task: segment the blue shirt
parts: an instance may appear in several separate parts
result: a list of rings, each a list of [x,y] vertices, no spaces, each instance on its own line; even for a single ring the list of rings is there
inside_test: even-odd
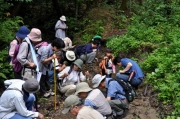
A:
[[[133,65],[132,66],[127,72],[129,72],[129,73],[134,70],[135,70],[136,73],[135,74],[134,79],[143,78],[144,76],[144,75],[139,65],[134,61],[130,59],[126,58],[122,58],[121,61],[122,67],[124,67],[125,68],[129,62]]]
[[[122,87],[117,81],[113,81],[109,82],[109,83],[108,85],[108,81],[113,78],[106,78],[106,86],[105,86],[107,89],[107,97],[110,97],[115,100],[118,99],[122,100],[126,98],[124,95],[125,95],[125,93]]]

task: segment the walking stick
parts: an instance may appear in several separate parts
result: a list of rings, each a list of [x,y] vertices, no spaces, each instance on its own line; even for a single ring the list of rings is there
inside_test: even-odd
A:
[[[54,93],[55,91],[54,100],[54,110],[56,110],[56,61],[54,57]]]

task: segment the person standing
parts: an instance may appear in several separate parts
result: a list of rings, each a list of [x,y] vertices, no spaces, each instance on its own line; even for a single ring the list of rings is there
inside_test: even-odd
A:
[[[22,41],[26,36],[27,38],[28,33],[29,35],[30,30],[25,26],[21,26],[16,34],[16,36],[12,42],[10,44],[9,55],[11,58],[11,60],[10,65],[15,66],[13,65],[12,60],[13,59],[15,50],[17,45],[22,43]],[[21,79],[22,78],[21,73],[21,71],[17,72],[14,70],[14,68],[13,66],[14,75],[15,78],[17,79]]]
[[[54,95],[50,86],[50,83],[48,75],[48,71],[52,70],[52,59],[53,61],[56,57],[56,55],[52,53],[55,52],[55,53],[60,51],[62,47],[63,49],[64,47],[65,46],[63,41],[58,39],[57,37],[55,40],[53,40],[51,44],[48,44],[48,46],[43,46],[39,48],[37,52],[39,65],[40,69],[40,72],[42,72],[42,75],[40,81],[40,87],[41,87],[40,89],[41,95],[45,97],[49,97],[50,95]]]
[[[56,30],[55,37],[58,38],[64,39],[66,36],[66,31],[68,28],[68,27],[65,22],[66,21],[66,17],[65,16],[61,16],[60,18],[61,19],[57,21],[55,27],[55,32]]]
[[[34,102],[35,101],[35,97],[32,93],[36,93],[40,88],[39,84],[37,80],[33,78],[29,78],[24,81],[19,79],[18,79],[14,82],[10,80],[7,80],[11,82],[11,83],[3,93],[0,99],[0,119],[30,119],[38,117],[41,119],[44,119],[44,117],[41,113],[32,111]]]
[[[130,76],[133,71],[134,73],[134,75],[130,81],[129,81],[132,86],[136,88],[141,84],[144,77],[144,75],[139,65],[134,61],[128,58],[124,58],[116,57],[113,61],[114,65],[117,65],[124,68],[123,70],[118,70],[120,71],[116,74],[116,78],[122,79],[123,80],[127,82],[128,81]]]
[[[22,72],[23,78],[28,77],[32,77],[37,78],[37,74],[36,74],[39,70],[39,66],[37,60],[36,53],[35,55],[34,45],[38,44],[41,40],[42,41],[41,35],[41,31],[40,30],[36,28],[32,28],[30,32],[24,40],[23,38],[23,41],[20,46],[19,53],[18,51],[17,59],[21,64],[23,66],[23,70]]]

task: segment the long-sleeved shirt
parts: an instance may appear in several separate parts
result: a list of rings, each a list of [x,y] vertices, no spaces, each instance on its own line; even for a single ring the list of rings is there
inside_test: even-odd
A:
[[[23,83],[24,85],[24,81],[22,80],[20,80],[10,85],[8,88],[15,88],[19,90],[6,90],[2,95],[0,99],[0,119],[8,119],[12,117],[15,113],[19,113],[20,115],[35,118],[33,117],[38,117],[38,112],[29,111],[25,105],[25,103],[23,99],[22,88]]]
[[[42,64],[43,61],[51,56],[53,53],[51,44],[47,45],[49,46],[43,46],[38,49],[37,53],[37,57],[40,69],[41,72],[45,75],[46,75],[46,71],[50,70],[52,67],[52,62],[50,61],[44,64]]]
[[[90,107],[86,106],[82,107],[79,111],[77,116],[76,119],[104,119],[104,117],[97,111]]]
[[[66,86],[72,84],[80,83],[78,82],[82,81],[86,81],[86,77],[84,76],[82,72],[78,72],[74,70],[72,69],[71,73],[63,79],[63,82],[62,86]],[[65,74],[63,73],[68,73],[70,69],[70,66],[68,66],[64,69],[58,74],[59,80],[62,80],[62,78],[61,77]],[[75,83],[74,80],[77,80],[77,82]],[[77,74],[78,73],[78,75],[73,75],[76,74]]]
[[[21,43],[20,42],[18,38],[16,37],[10,44],[9,55],[12,59],[13,58],[15,49],[17,44]],[[13,65],[11,60],[10,65]],[[17,40],[18,40],[18,41],[17,42]]]
[[[65,48],[61,49],[64,51],[66,51],[72,48],[73,48],[71,39],[67,37],[63,38],[65,39],[61,39],[63,40],[65,44]]]
[[[20,46],[19,53],[18,51],[17,60],[22,64],[20,65],[25,65],[29,62],[34,62],[32,57],[32,53],[31,52],[30,47],[26,41],[25,39],[24,39]]]
[[[55,25],[55,30],[56,30],[55,36],[56,38],[60,38],[62,39],[65,38],[65,29],[61,29],[61,28],[66,28],[67,27],[65,23],[60,21],[60,20],[57,21],[56,25]],[[60,28],[60,27],[62,27]]]

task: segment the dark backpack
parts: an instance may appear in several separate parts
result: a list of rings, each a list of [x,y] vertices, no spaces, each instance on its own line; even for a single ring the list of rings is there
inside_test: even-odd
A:
[[[19,50],[21,44],[17,44],[15,49],[13,58],[12,59],[12,64],[14,64],[14,65],[13,69],[14,67],[14,72],[20,72],[23,68],[23,67],[19,61],[18,62],[17,57]],[[28,43],[28,52],[26,58],[27,58],[29,51],[30,47]],[[25,42],[27,41],[22,41]]]
[[[74,50],[75,55],[78,57],[80,57],[80,55],[82,52],[82,50],[85,45],[78,45]]]
[[[9,51],[11,47],[10,48],[10,44],[7,48],[8,52],[7,61],[10,63],[12,59],[10,55],[9,56]],[[14,40],[16,40],[19,45],[19,41],[15,36]]]
[[[120,84],[118,85],[121,85],[125,93],[125,95],[120,93],[118,94],[124,95],[126,98],[128,102],[132,102],[135,96],[135,92],[129,82],[126,82],[121,79],[110,79],[108,82],[108,86],[111,81],[116,81]]]

